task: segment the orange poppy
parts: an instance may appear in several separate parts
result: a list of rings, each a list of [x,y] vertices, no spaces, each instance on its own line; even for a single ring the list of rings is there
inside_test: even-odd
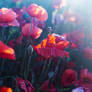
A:
[[[14,91],[10,88],[4,86],[0,88],[0,92],[12,92]]]
[[[63,50],[68,47],[69,43],[68,41],[64,41],[66,42],[62,41],[60,43],[56,43],[55,38],[56,37],[50,34],[49,36],[48,34],[48,37],[42,41],[39,45],[35,46],[34,46],[38,54],[46,58],[53,57],[58,57],[59,56],[63,58],[64,56],[69,57],[69,53]]]
[[[15,60],[16,58],[15,59],[15,54],[14,50],[6,45],[1,41],[0,42],[0,58],[10,59]]]

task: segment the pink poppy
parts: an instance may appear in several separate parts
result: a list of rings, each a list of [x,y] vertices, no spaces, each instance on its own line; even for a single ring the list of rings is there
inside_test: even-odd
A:
[[[84,55],[88,60],[92,60],[92,48],[88,46],[84,49]]]
[[[31,16],[36,18],[41,21],[46,21],[48,18],[48,14],[46,10],[42,7],[37,5],[38,4],[33,4],[29,5],[29,7],[27,9],[28,14]]]
[[[14,8],[13,11],[16,12],[17,16],[17,18],[16,18],[18,21],[20,25],[21,26],[25,24],[26,22],[23,17],[23,15],[25,11],[25,7],[21,9],[19,8]]]
[[[10,59],[15,60],[16,58],[15,59],[15,54],[14,50],[6,45],[1,41],[0,42],[0,58]]]
[[[66,69],[63,74],[62,77],[61,82],[63,86],[67,87],[68,86],[75,85],[77,81],[77,72],[71,69]]]
[[[17,20],[16,21],[16,17],[17,17],[15,12],[11,9],[6,8],[2,8],[1,10],[0,8],[0,25],[3,26],[9,26],[7,25],[12,26],[19,26],[19,24]]]
[[[38,28],[38,27],[33,25],[33,24],[28,23],[26,24],[22,27],[22,34],[24,37],[28,37],[29,36],[33,38],[34,39],[35,39],[39,38],[42,32],[42,29]]]

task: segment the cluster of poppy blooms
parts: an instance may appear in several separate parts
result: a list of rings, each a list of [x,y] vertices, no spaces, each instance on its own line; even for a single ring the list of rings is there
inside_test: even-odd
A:
[[[43,31],[42,30],[38,25],[40,24],[38,22],[40,21],[44,23],[48,18],[48,15],[46,10],[42,7],[35,4],[31,4],[27,9],[25,8],[18,11],[6,8],[4,8],[0,9],[0,26],[16,26],[20,27],[21,31],[21,36],[16,39],[9,41],[8,44],[9,46],[8,46],[1,41],[0,42],[0,58],[9,59],[15,60],[16,59],[14,49],[13,49],[15,45],[17,44],[21,44],[24,36],[27,40],[27,38],[38,39]],[[48,38],[43,39],[41,43],[35,46],[33,46],[35,51],[37,52],[37,54],[45,58],[54,58],[60,56],[58,57],[65,58],[69,58],[69,52],[65,50],[70,47],[73,48],[79,48],[79,50],[81,46],[84,38],[85,38],[85,35],[83,31],[81,31],[75,30],[75,31],[67,33],[65,33],[61,35],[55,34],[56,33],[50,34],[46,37]],[[67,87],[72,85],[80,87],[85,91],[83,92],[91,92],[92,90],[92,73],[88,72],[88,70],[87,69],[81,70],[80,75],[80,80],[78,80],[78,74],[75,70],[71,69],[74,68],[76,65],[74,63],[70,62],[66,64],[68,65],[66,66],[69,68],[65,70],[61,77],[61,82],[62,86]],[[18,84],[18,88],[19,86],[26,92],[33,92],[33,87],[31,83],[29,81],[18,78],[17,80]],[[47,90],[50,92],[57,92],[57,88],[55,88],[53,84],[52,84],[50,88],[48,88],[49,82],[47,81],[48,82],[44,82],[41,88],[41,89],[46,90]],[[84,49],[84,55],[87,59],[92,60],[92,49],[91,47],[87,47],[85,48]],[[29,18],[31,22],[26,23],[22,16],[26,11],[30,16]],[[0,92],[12,92],[12,90],[11,88],[3,87],[1,89],[0,87]],[[60,6],[53,6],[56,8],[60,8],[64,6],[65,4],[66,3],[61,3]],[[26,87],[26,84],[27,82],[30,87]],[[22,20],[23,23],[22,24],[20,20]],[[35,19],[35,24],[34,22]],[[10,45],[11,47],[9,47]],[[12,46],[13,48],[11,48]]]
[[[45,9],[40,6],[39,6],[35,4],[30,4],[32,5],[28,5],[30,6],[26,9],[25,10],[23,9],[17,11],[12,9],[4,8],[0,9],[0,26],[17,26],[21,28],[22,29],[21,34],[21,36],[16,39],[12,40],[10,40],[8,44],[9,44],[9,46],[13,47],[17,44],[20,44],[22,40],[23,36],[26,37],[31,36],[31,38],[35,39],[39,38],[42,32],[42,29],[41,29],[34,24],[36,23],[33,23],[33,20],[31,24],[30,22],[28,23],[24,22],[22,25],[22,27],[20,21],[19,22],[19,18],[20,20],[24,18],[22,17],[25,11],[29,14],[32,19],[32,16],[35,20],[35,17],[38,21],[36,22],[41,21],[46,21],[48,17],[48,15]],[[0,40],[0,45],[1,49],[0,54],[1,58],[14,59],[15,59],[15,54],[13,49],[7,46],[1,41]]]

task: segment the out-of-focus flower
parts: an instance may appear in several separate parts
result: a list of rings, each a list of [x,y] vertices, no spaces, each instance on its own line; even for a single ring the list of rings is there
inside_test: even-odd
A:
[[[19,8],[14,8],[13,11],[16,12],[17,16],[17,18],[16,18],[18,21],[20,25],[21,26],[25,24],[26,22],[26,21],[23,17],[24,12],[25,14],[25,7],[21,9]]]
[[[15,59],[15,54],[14,50],[6,45],[1,41],[0,42],[0,58],[10,59],[15,60],[16,58]]]
[[[92,60],[92,48],[88,46],[84,49],[84,55],[88,60]]]
[[[70,9],[69,10],[64,12],[63,14],[64,18],[64,21],[65,23],[70,22],[74,24],[78,24],[82,23],[83,19],[81,15],[77,13],[76,13]]]
[[[34,24],[27,23],[29,24],[25,24],[22,28],[22,34],[24,37],[28,37],[29,36],[33,38],[34,39],[35,39],[39,38],[42,32],[42,29],[38,28],[39,27],[32,25]]]
[[[46,10],[42,7],[37,5],[38,4],[33,4],[29,5],[29,7],[27,9],[28,14],[31,16],[36,18],[41,21],[46,21],[48,18],[48,14]]]
[[[20,88],[22,89],[26,92],[33,92],[34,89],[31,83],[27,80],[23,80],[22,78],[18,77],[17,79],[17,83],[18,87],[22,87]],[[28,86],[26,86],[27,83]]]
[[[54,0],[53,7],[57,9],[59,9],[66,6],[66,0]]]
[[[87,71],[89,70],[88,69],[85,69],[81,70],[79,83],[79,86],[81,86],[85,88],[88,88],[92,90],[92,73]]]
[[[57,92],[57,90],[52,83],[49,88],[49,82],[47,81],[45,82],[44,82],[41,88],[43,91],[47,90],[49,92]]]
[[[85,33],[84,32],[79,30],[75,30],[75,31],[67,33],[66,36],[67,40],[71,41],[71,47],[74,48],[78,48],[82,45],[83,41],[83,40],[85,37]]]
[[[0,8],[0,26],[19,26],[19,24],[17,20],[16,19],[17,16],[15,12],[11,9],[6,8],[2,8],[1,10]]]
[[[69,43],[68,45],[68,41],[62,41],[58,43],[56,43],[55,38],[56,37],[52,35],[48,35],[48,37],[41,42],[41,43],[36,46],[34,46],[34,47],[38,54],[46,58],[52,57],[56,57],[61,56],[59,57],[64,58],[64,56],[69,57],[69,53],[63,50],[68,47]]]
[[[12,88],[11,88],[4,86],[0,88],[0,92],[13,92]]]
[[[71,69],[66,69],[63,74],[62,77],[61,82],[63,86],[68,87],[66,86],[76,85],[77,79],[77,72]]]

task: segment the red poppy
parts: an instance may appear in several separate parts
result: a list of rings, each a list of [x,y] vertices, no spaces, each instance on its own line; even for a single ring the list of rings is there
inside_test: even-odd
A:
[[[13,90],[12,89],[5,86],[4,86],[0,88],[0,92],[13,92]]]
[[[92,73],[87,71],[89,70],[88,69],[84,69],[82,70],[81,71],[80,75],[79,86],[81,86],[87,88],[92,88]]]
[[[77,81],[77,72],[71,69],[66,69],[63,74],[62,77],[61,81],[62,85],[67,87],[68,86],[75,85]]]
[[[35,39],[39,38],[42,32],[42,29],[38,28],[38,27],[33,25],[33,24],[28,23],[26,24],[22,27],[22,33],[24,37],[26,37],[30,36],[34,39]]]
[[[31,16],[36,18],[41,21],[46,21],[48,18],[48,14],[46,10],[42,7],[37,5],[38,4],[33,4],[29,5],[29,7],[27,9],[28,14]]]
[[[47,81],[45,82],[44,82],[41,88],[44,92],[45,91],[47,90],[49,92],[57,92],[57,90],[52,83],[50,86],[50,89],[48,86],[49,82]]]
[[[56,48],[63,50],[68,47],[70,43],[68,42],[70,41],[62,41],[56,44]]]
[[[6,8],[2,8],[1,10],[0,8],[0,25],[3,26],[1,25],[5,26],[3,25],[8,26],[6,25],[13,26],[19,26],[19,24],[17,20],[16,19],[17,16],[15,12],[11,9]]]
[[[63,42],[61,41],[60,43],[56,43],[55,38],[56,37],[52,35],[48,35],[48,37],[42,41],[39,45],[35,46],[34,47],[39,55],[40,55],[46,58],[51,57],[56,57],[60,56],[60,57],[64,58],[64,56],[69,57],[69,53],[65,51],[64,52],[64,48],[67,48],[68,46],[67,42]]]
[[[15,60],[16,58],[15,59],[15,54],[14,50],[6,45],[1,41],[0,42],[0,58],[3,58]]]
[[[84,51],[84,55],[87,59],[92,60],[92,48],[90,48],[89,46],[85,48]]]

